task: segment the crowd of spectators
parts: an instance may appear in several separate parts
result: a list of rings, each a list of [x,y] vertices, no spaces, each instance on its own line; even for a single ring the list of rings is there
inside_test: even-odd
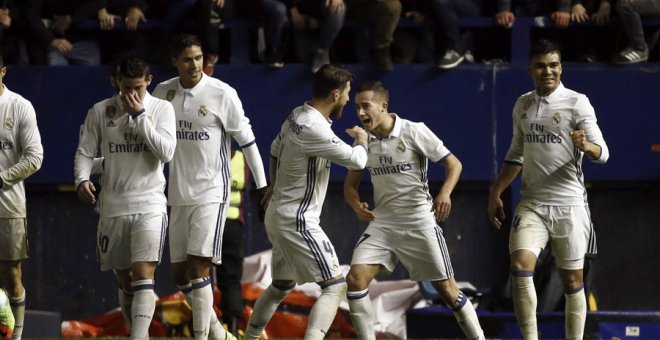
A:
[[[148,58],[150,62],[168,64],[167,55],[162,49],[168,37],[180,32],[195,34],[203,41],[205,54],[205,72],[211,73],[216,62],[226,62],[226,56],[231,47],[225,30],[221,30],[222,25],[236,21],[252,23],[247,43],[253,46],[253,62],[261,62],[273,68],[281,68],[286,62],[307,63],[313,72],[328,62],[350,63],[359,62],[369,63],[382,70],[391,70],[396,63],[435,63],[440,69],[451,69],[466,61],[483,60],[506,60],[507,33],[520,17],[546,16],[554,26],[533,33],[533,38],[549,38],[563,44],[567,60],[596,61],[609,61],[616,64],[631,64],[647,61],[660,33],[660,26],[643,26],[643,19],[660,16],[660,0],[3,0],[0,4],[0,47],[9,64],[94,65],[109,63],[115,54],[128,52]],[[493,25],[489,27],[461,27],[461,18],[492,17]]]

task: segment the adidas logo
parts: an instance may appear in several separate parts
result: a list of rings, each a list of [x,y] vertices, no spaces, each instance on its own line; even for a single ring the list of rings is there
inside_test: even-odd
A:
[[[114,127],[117,125],[113,122],[115,121],[110,120],[107,124],[106,126],[109,127]]]

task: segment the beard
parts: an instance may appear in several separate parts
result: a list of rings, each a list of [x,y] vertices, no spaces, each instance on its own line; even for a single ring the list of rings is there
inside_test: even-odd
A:
[[[342,115],[344,106],[346,105],[338,103],[331,109],[331,111],[329,117],[334,120],[339,119]]]

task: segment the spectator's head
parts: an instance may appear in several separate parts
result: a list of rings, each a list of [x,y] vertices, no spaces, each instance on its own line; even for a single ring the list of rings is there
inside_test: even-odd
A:
[[[368,81],[359,85],[356,92],[355,101],[356,111],[359,119],[362,123],[364,129],[377,135],[385,135],[389,134],[393,122],[388,112],[389,92],[380,81]]]
[[[188,34],[179,34],[172,39],[170,46],[170,52],[172,64],[177,69],[180,79],[179,78],[181,85],[185,88],[190,88],[194,86],[202,79],[203,73],[203,53],[201,47],[201,43],[196,36]]]
[[[117,85],[120,91],[120,93],[125,94],[137,93],[142,100],[146,94],[147,88],[151,82],[153,77],[151,75],[148,63],[138,56],[129,56],[122,59],[117,66]]]
[[[321,67],[314,75],[313,84],[313,98],[319,100],[332,100],[333,104],[333,107],[330,114],[330,118],[335,119],[341,117],[343,108],[349,100],[350,84],[352,78],[352,74],[348,70],[328,64]]]
[[[541,96],[546,96],[550,94],[560,85],[562,69],[561,60],[561,53],[557,45],[547,40],[541,40],[534,44],[531,50],[528,65],[528,71],[533,81],[536,93]]]

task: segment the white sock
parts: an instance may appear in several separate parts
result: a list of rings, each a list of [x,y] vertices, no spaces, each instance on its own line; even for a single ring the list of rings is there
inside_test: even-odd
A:
[[[361,339],[371,340],[375,339],[374,325],[373,324],[374,320],[372,304],[369,295],[368,289],[360,291],[351,291],[347,292],[347,296],[350,312],[351,319],[355,329],[357,337]]]
[[[565,325],[566,339],[582,339],[584,334],[584,328],[586,319],[587,307],[584,289],[581,285],[578,289],[564,294],[565,298]]]
[[[227,336],[227,331],[222,326],[217,317],[212,306],[210,316],[210,322],[209,327],[208,338],[212,340],[226,340]],[[191,295],[192,289],[192,285],[193,284],[189,283],[185,285],[177,285],[177,288],[183,292],[185,300],[192,309],[192,299]]]
[[[210,321],[213,305],[213,295],[210,276],[191,280],[192,289],[191,294],[193,318],[193,324],[194,336],[196,340],[206,340],[208,336]]]
[[[149,329],[153,316],[155,308],[156,300],[154,292],[154,280],[148,279],[143,280],[133,281],[131,284],[134,290],[134,294],[131,312],[132,318],[131,339],[138,340],[144,340],[149,339]]]
[[[15,322],[13,333],[10,340],[20,340],[22,336],[22,332],[24,327],[25,305],[26,293],[24,288],[22,295],[15,297],[10,296],[9,299],[12,312],[14,316]]]
[[[126,292],[122,288],[118,288],[118,294],[119,304],[126,324],[130,331],[132,323],[131,312],[133,297],[133,293]]]
[[[257,340],[261,335],[265,327],[280,303],[295,286],[295,284],[292,285],[283,289],[276,288],[271,284],[259,297],[255,303],[254,309],[244,333],[244,340]]]
[[[459,296],[452,309],[459,325],[468,339],[485,339],[483,331],[481,328],[476,312],[471,302],[463,292],[459,292]]]
[[[321,295],[315,303],[310,313],[308,320],[308,324],[305,336],[305,340],[315,339],[318,340],[322,340],[325,336],[336,315],[337,309],[342,300],[346,294],[347,289],[347,285],[344,279],[333,282],[329,286],[323,287]]]
[[[525,271],[512,271],[512,291],[515,313],[520,330],[525,340],[534,340],[538,339],[537,322],[536,316],[537,300],[533,278],[533,272]]]

